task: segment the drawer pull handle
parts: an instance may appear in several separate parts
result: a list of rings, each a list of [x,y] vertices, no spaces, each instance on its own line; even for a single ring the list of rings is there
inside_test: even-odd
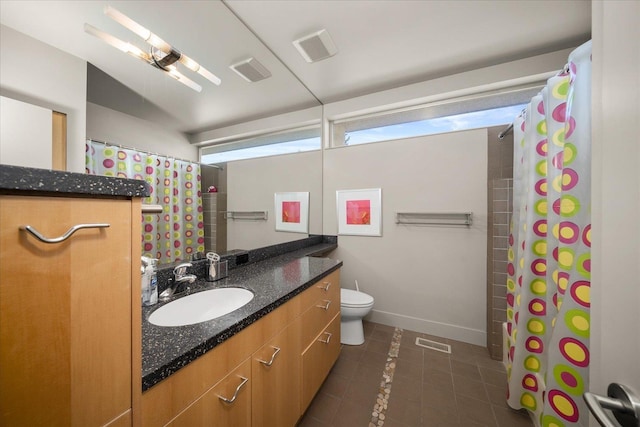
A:
[[[245,378],[240,376],[238,377],[242,379],[242,381],[238,386],[235,391],[232,397],[229,399],[219,395],[218,396],[220,400],[226,403],[231,404],[235,401],[242,387],[248,382],[248,378]]]
[[[316,286],[320,289],[321,289],[326,292],[328,291],[331,285],[331,282],[322,282],[326,285],[324,286]]]
[[[273,363],[275,359],[279,352],[282,349],[274,346],[271,347],[275,350],[272,355],[270,360],[268,361],[257,359],[259,362],[268,367],[272,366]]]
[[[324,333],[327,337],[326,340],[319,338],[318,341],[322,343],[329,344],[330,340],[332,336],[332,334],[328,332],[324,332]]]
[[[77,231],[81,229],[88,228],[106,228],[110,226],[110,224],[78,224],[70,228],[66,233],[61,236],[53,238],[48,238],[39,233],[36,229],[29,225],[22,226],[18,227],[22,230],[26,231],[35,237],[42,242],[50,244],[59,243],[64,241]]]
[[[323,306],[324,305],[316,305],[317,308],[321,308],[325,310],[328,310],[329,306],[330,306],[331,302],[330,300],[323,300],[327,303]]]

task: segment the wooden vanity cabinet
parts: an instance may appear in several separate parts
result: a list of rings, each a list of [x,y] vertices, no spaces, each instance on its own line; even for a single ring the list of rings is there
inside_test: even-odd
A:
[[[304,292],[301,296],[306,309],[300,317],[303,332],[302,337],[302,347],[301,358],[302,370],[301,399],[302,413],[308,407],[339,355],[340,349],[340,287],[339,270],[337,270]]]
[[[252,360],[252,391],[253,401],[252,426],[295,426],[301,412],[301,397],[300,393],[301,379],[300,340],[301,322],[294,321],[253,355]]]
[[[340,347],[339,284],[339,271],[337,270],[251,325],[143,393],[142,398],[142,425],[151,427],[167,425],[197,427],[205,425],[271,427],[294,427],[337,359]],[[234,403],[223,403],[218,396],[230,398],[242,382]],[[321,343],[327,334],[332,334],[329,343]]]
[[[0,195],[0,424],[10,426],[101,426],[109,424],[117,426],[131,426],[135,419],[132,407],[137,406],[135,389],[140,390],[140,273],[133,271],[140,255],[140,199],[126,200]],[[60,243],[43,243],[19,227],[30,225],[46,237],[60,237],[75,224],[107,223],[110,227],[81,229]]]
[[[310,404],[314,397],[326,378],[339,355],[340,349],[340,315],[337,314],[306,349],[302,354],[302,407],[306,409]]]
[[[251,380],[251,362],[247,359],[191,405],[170,422],[168,426],[179,427],[211,426],[240,427],[251,426],[252,405]]]

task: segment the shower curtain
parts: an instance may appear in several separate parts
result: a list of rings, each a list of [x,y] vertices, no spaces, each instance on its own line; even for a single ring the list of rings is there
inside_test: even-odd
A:
[[[86,172],[92,174],[145,180],[151,187],[151,196],[144,199],[142,203],[162,205],[163,214],[142,214],[142,255],[158,259],[161,264],[182,260],[188,260],[191,254],[204,251],[204,234],[200,165],[164,156],[108,145],[87,139],[86,148]]]
[[[591,41],[572,51],[566,70],[548,80],[546,87],[534,98],[514,123],[514,162],[513,215],[511,220],[508,255],[507,308],[509,347],[507,366],[508,382],[508,402],[511,408],[529,410],[537,427],[588,426],[588,413],[581,394],[588,389],[590,310],[590,252],[591,236],[590,213],[591,111]]]

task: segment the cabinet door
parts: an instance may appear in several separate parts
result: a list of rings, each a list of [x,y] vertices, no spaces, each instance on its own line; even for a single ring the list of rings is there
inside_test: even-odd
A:
[[[103,200],[0,196],[0,417],[3,425],[53,425],[76,426],[103,425],[131,409],[131,368],[132,364],[131,315],[131,202],[126,200]],[[110,223],[108,228],[81,229],[63,242],[52,244],[42,243],[18,227],[30,224],[46,237],[59,237],[74,225],[83,223]]]
[[[305,351],[302,355],[302,408],[307,408],[339,356],[340,348],[340,316],[338,313],[324,330],[317,336],[315,340]]]
[[[339,271],[336,271],[326,278],[320,281],[304,292],[302,295],[309,309],[302,314],[302,341],[304,348],[312,343],[314,339],[328,324],[340,310],[340,298]]]
[[[252,360],[252,401],[252,427],[268,427],[273,426],[286,427],[295,425],[300,415],[300,392],[301,384],[300,367],[301,363],[300,358],[300,336],[301,322],[297,319],[254,354]]]
[[[221,426],[228,427],[246,427],[251,425],[251,405],[252,401],[251,390],[251,360],[248,359],[203,395],[168,424],[173,427]]]

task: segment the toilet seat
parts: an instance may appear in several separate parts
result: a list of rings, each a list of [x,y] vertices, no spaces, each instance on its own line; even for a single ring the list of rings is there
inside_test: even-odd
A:
[[[343,288],[341,291],[341,306],[346,307],[365,307],[374,304],[374,298],[368,294],[358,291]]]

